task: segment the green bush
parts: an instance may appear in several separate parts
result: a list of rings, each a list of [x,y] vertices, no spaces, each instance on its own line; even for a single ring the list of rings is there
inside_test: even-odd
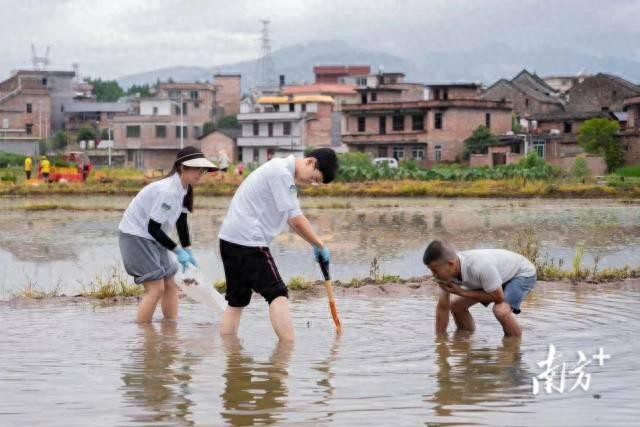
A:
[[[577,157],[571,170],[570,173],[572,177],[578,180],[583,180],[590,175],[590,172],[586,161],[584,157]]]
[[[373,165],[369,156],[363,153],[348,153],[339,155],[340,167],[336,180],[340,182],[355,182],[385,180],[448,180],[469,181],[481,179],[507,179],[519,177],[527,179],[547,179],[559,175],[559,170],[546,163],[534,153],[522,159],[521,163],[494,167],[463,167],[459,165],[447,165],[437,166],[431,169],[423,169],[416,166],[415,162],[403,161],[398,168],[390,168],[386,165],[378,166]]]
[[[0,168],[6,168],[10,166],[18,166],[23,167],[26,156],[22,155],[4,152],[0,152]]]
[[[615,172],[615,175],[629,177],[640,177],[640,166],[626,166],[618,168]]]

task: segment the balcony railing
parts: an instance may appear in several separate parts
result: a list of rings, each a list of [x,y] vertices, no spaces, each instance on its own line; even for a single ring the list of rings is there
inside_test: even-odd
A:
[[[294,147],[303,145],[299,136],[287,136],[267,137],[263,137],[258,136],[254,137],[238,137],[238,146],[243,147],[289,147],[294,146]]]

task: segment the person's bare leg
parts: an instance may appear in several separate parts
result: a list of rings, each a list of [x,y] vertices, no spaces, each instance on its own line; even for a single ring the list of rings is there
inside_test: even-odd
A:
[[[493,312],[495,316],[502,326],[504,333],[506,337],[521,337],[522,333],[521,329],[515,317],[512,313],[511,307],[508,303],[504,302],[499,304],[494,304],[493,308]]]
[[[269,312],[272,325],[275,332],[281,341],[292,341],[295,339],[293,325],[288,305],[288,297],[280,296],[273,300],[269,306]]]
[[[161,302],[162,311],[164,316],[164,320],[173,320],[177,319],[178,311],[178,288],[173,276],[164,279],[164,291]]]
[[[460,330],[471,332],[475,331],[475,322],[469,310],[471,306],[477,303],[477,301],[469,298],[461,297],[456,295],[452,299],[450,309],[457,327]]]
[[[236,335],[238,331],[243,308],[239,307],[235,307],[227,306],[223,314],[220,327],[220,335]]]
[[[158,301],[162,296],[164,292],[164,279],[154,281],[144,282],[145,292],[138,306],[136,321],[141,323],[150,322],[152,318]]]

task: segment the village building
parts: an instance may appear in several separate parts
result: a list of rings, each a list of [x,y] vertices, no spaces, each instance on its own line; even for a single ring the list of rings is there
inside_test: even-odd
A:
[[[277,96],[259,96],[244,101],[241,106],[241,112],[237,117],[243,132],[238,139],[238,147],[241,152],[241,159],[246,164],[259,165],[275,157],[282,157],[292,154],[297,157],[301,157],[307,147],[317,148],[332,146],[332,114],[335,101],[331,96],[323,95],[279,95]]]
[[[0,83],[0,151],[34,155],[38,154],[38,141],[51,135],[64,127],[65,119],[65,107],[72,102],[74,95],[72,88],[75,73],[71,71],[44,71],[18,70],[7,79]]]
[[[162,83],[158,86],[155,96],[147,98],[141,98],[133,104],[134,114],[113,117],[114,148],[126,152],[125,165],[141,169],[169,169],[178,151],[185,146],[199,146],[205,123],[214,123],[226,116],[236,114],[240,104],[240,75],[223,75],[217,74],[213,83]]]

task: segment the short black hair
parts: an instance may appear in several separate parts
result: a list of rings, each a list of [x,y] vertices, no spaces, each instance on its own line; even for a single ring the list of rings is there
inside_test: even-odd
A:
[[[434,240],[427,247],[424,253],[423,258],[423,262],[426,266],[434,262],[443,260],[447,260],[455,255],[455,250],[452,245],[444,241]]]
[[[326,184],[331,182],[334,180],[339,168],[339,163],[335,151],[329,148],[318,148],[305,155],[305,158],[315,158],[317,161],[317,167],[323,175],[323,183]]]

